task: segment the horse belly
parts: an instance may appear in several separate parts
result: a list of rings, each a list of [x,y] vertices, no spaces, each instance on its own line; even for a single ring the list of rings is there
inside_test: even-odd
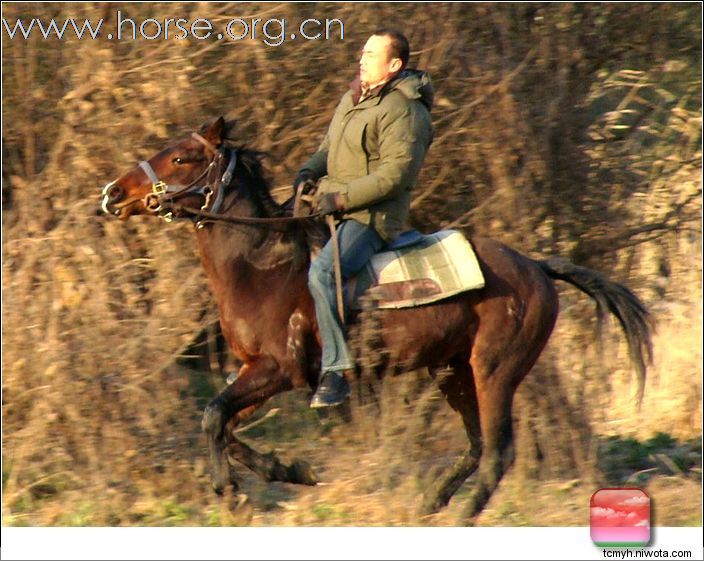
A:
[[[444,366],[453,356],[468,351],[477,324],[471,305],[472,296],[467,292],[444,301],[421,307],[385,311],[382,320],[382,336],[385,347],[389,350],[391,360],[402,364],[409,369],[424,367]]]

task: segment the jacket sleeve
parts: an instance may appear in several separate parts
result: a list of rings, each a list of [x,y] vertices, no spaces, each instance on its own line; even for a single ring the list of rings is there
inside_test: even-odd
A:
[[[329,131],[328,131],[317,150],[305,164],[300,168],[299,173],[305,170],[311,171],[317,179],[319,179],[327,174],[327,160],[329,148]]]
[[[421,167],[432,136],[432,129],[430,123],[417,114],[414,107],[408,104],[394,106],[380,118],[379,129],[379,150],[380,162],[378,167],[373,173],[358,178],[342,186],[341,192],[345,199],[346,210],[351,210],[368,207],[374,204],[398,195],[401,191],[411,187]]]

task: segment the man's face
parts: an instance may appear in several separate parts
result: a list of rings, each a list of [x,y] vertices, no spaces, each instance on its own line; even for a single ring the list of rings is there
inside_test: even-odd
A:
[[[400,70],[402,64],[400,58],[391,58],[389,55],[389,50],[391,39],[385,36],[372,35],[367,41],[363,48],[362,54],[359,62],[360,68],[360,77],[361,81],[367,84],[376,84],[384,81]]]

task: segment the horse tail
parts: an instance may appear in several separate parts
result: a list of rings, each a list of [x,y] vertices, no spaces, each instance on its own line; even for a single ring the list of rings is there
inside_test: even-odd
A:
[[[601,326],[608,310],[618,319],[626,336],[630,357],[638,376],[638,404],[640,405],[643,394],[646,375],[646,364],[652,364],[653,352],[652,348],[651,331],[654,327],[654,320],[645,306],[637,296],[623,285],[609,280],[597,271],[576,265],[565,258],[556,257],[536,262],[550,278],[568,282],[590,296],[596,301],[597,311],[598,330],[601,334]]]

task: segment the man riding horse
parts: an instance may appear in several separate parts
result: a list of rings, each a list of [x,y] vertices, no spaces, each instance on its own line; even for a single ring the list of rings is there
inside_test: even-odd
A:
[[[411,191],[433,137],[430,113],[433,100],[433,89],[427,72],[406,69],[410,50],[407,38],[395,30],[379,29],[365,43],[359,63],[359,73],[337,107],[326,135],[315,154],[302,166],[294,182],[294,192],[301,183],[310,184],[319,180],[315,206],[322,216],[333,214],[340,219],[337,229],[342,280],[352,277],[364,267],[374,254],[403,231],[410,211]],[[318,387],[309,406],[314,408],[340,405],[351,392],[344,374],[353,370],[355,365],[338,318],[335,284],[333,236],[310,267],[308,284],[314,300],[322,348],[321,370]]]

